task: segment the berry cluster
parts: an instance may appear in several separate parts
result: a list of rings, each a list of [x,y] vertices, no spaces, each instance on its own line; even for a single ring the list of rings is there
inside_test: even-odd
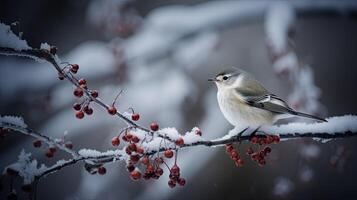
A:
[[[271,152],[271,148],[269,146],[265,146],[267,147],[263,147],[265,148],[256,152],[255,153],[253,149],[251,148],[253,147],[249,147],[246,152],[248,156],[250,156],[252,160],[257,162],[259,165],[260,166],[264,166],[266,163],[265,157]]]
[[[265,135],[267,136],[263,136],[257,137],[259,136],[252,136],[249,141],[253,144],[257,144],[265,147],[259,148],[255,153],[254,148],[250,147],[246,150],[246,154],[254,161],[256,161],[259,165],[260,166],[264,166],[266,163],[265,157],[271,152],[272,148],[266,145],[268,145],[273,143],[277,143],[280,141],[280,137],[276,135]],[[236,167],[241,167],[244,165],[244,161],[241,157],[238,152],[239,151],[235,149],[232,144],[227,144],[226,147],[226,152],[231,158],[235,163]]]
[[[244,165],[244,161],[240,156],[238,152],[233,146],[232,144],[227,144],[226,147],[226,152],[229,156],[230,154],[231,159],[234,161],[236,166],[238,167],[242,167]]]
[[[170,172],[168,185],[172,188],[176,186],[177,184],[182,186],[185,185],[186,181],[185,179],[180,177],[180,170],[177,164],[177,154],[175,154],[173,150],[168,148],[162,152],[158,152],[155,154],[150,154],[150,152],[146,152],[142,145],[146,141],[146,137],[142,139],[133,132],[127,131],[129,130],[124,130],[118,135],[112,138],[111,142],[112,146],[117,147],[121,144],[122,140],[124,143],[124,148],[123,148],[128,156],[128,161],[127,159],[126,166],[127,170],[130,174],[131,179],[136,181],[142,178],[142,179],[146,180],[153,179],[159,179],[163,175],[164,171],[162,166],[166,166]],[[170,168],[164,159],[169,159],[174,157],[176,155],[175,160],[175,164]],[[150,124],[150,129],[154,132],[159,130],[159,125],[154,122]],[[182,146],[185,144],[183,138],[178,138],[174,143],[178,146]],[[139,114],[133,111],[131,118],[135,121],[139,120],[140,116]],[[99,174],[105,174],[100,172],[99,170],[104,171],[102,168],[106,169],[102,166],[97,169]]]
[[[54,146],[50,145],[47,149],[45,153],[46,157],[50,158],[54,157],[54,155],[57,150],[58,149]],[[66,148],[71,149],[73,148],[73,143],[70,141],[65,141],[65,138],[63,138],[57,142],[59,143],[57,144],[64,145]],[[35,148],[39,148],[42,147],[42,141],[39,139],[37,139],[32,142],[34,143],[32,143]]]
[[[186,184],[186,180],[184,178],[180,177],[180,169],[177,165],[176,163],[171,167],[170,172],[168,184],[170,188],[174,188],[176,185],[177,184],[181,186],[184,186]]]

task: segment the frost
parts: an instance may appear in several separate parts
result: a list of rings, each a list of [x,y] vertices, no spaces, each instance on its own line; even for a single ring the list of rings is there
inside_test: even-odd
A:
[[[31,153],[26,153],[23,149],[18,157],[18,161],[6,167],[14,170],[18,172],[19,176],[23,177],[24,181],[24,184],[28,184],[32,183],[35,177],[41,174],[45,171],[46,171],[47,167],[43,164],[39,167],[38,166],[37,160],[31,160]]]
[[[96,150],[90,149],[82,149],[78,152],[81,156],[86,157],[94,157],[111,156],[124,156],[125,154],[126,153],[122,150],[109,150],[105,152],[101,152]]]
[[[191,130],[191,131],[186,133],[183,137],[183,138],[185,144],[190,144],[194,143],[205,140],[200,136],[195,133],[200,130],[199,128],[195,127]]]
[[[30,48],[25,40],[20,39],[19,37],[12,32],[11,27],[0,22],[0,45],[1,47],[5,47],[12,48],[16,50],[23,50],[30,49]]]
[[[0,122],[2,123],[6,123],[15,125],[23,128],[27,128],[27,126],[24,121],[22,117],[12,116],[0,116]]]
[[[47,50],[50,51],[51,47],[48,43],[41,43],[40,48],[41,49]]]
[[[168,137],[172,140],[176,140],[181,137],[181,136],[175,128],[164,128],[160,130],[159,129],[159,133],[162,135],[164,135]]]

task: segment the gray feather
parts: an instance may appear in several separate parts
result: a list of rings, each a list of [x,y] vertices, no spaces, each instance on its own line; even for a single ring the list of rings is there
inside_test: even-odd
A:
[[[276,114],[289,114],[291,115],[305,117],[315,119],[321,121],[326,121],[326,120],[309,114],[298,112],[289,107],[287,103],[283,100],[273,94],[268,94],[260,96],[245,96],[244,94],[240,93],[244,98],[244,99],[248,105],[265,110],[272,112]]]

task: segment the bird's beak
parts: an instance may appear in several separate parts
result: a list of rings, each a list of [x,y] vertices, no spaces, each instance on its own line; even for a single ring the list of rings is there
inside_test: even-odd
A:
[[[208,81],[212,82],[216,82],[216,79],[214,78],[209,78]]]

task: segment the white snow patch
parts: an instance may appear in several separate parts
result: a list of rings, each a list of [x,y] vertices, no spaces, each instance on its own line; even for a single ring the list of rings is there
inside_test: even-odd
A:
[[[41,49],[47,50],[50,51],[51,47],[48,43],[41,43],[40,48]]]
[[[86,157],[94,157],[111,156],[125,156],[125,152],[122,150],[110,150],[103,152],[97,151],[99,150],[87,149],[82,149],[78,152],[81,156]]]
[[[355,132],[357,131],[357,116],[351,115],[347,115],[343,116],[332,117],[325,119],[329,122],[317,122],[309,124],[300,122],[294,123],[290,123],[285,125],[281,125],[268,127],[264,127],[264,132],[269,132],[269,133],[282,135],[290,133],[325,133],[330,134],[339,133],[343,133],[348,131]]]
[[[19,176],[23,177],[24,181],[24,184],[28,184],[32,183],[35,177],[41,174],[45,171],[46,171],[47,168],[43,163],[39,168],[37,160],[31,160],[31,153],[26,153],[23,149],[18,157],[18,161],[17,162],[10,165],[5,168],[4,173],[6,173],[6,169],[9,168],[14,170],[18,172]]]
[[[5,47],[12,48],[16,50],[23,50],[30,49],[30,48],[25,40],[20,39],[19,37],[12,32],[11,27],[7,25],[0,22],[0,45],[1,47]]]
[[[15,125],[23,128],[27,128],[27,126],[24,121],[22,117],[12,116],[0,116],[0,122],[3,123],[7,123]]]

